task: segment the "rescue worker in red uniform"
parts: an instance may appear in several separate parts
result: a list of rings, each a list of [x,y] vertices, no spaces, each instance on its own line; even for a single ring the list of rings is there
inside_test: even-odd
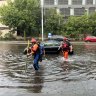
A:
[[[34,62],[33,66],[35,70],[38,70],[39,68],[39,64],[38,64],[40,56],[40,50],[39,45],[38,45],[36,40],[33,38],[32,38],[31,42],[32,44],[31,49],[31,53],[34,57]]]
[[[63,40],[63,41],[60,46],[59,49],[60,47],[63,54],[65,61],[67,61],[68,57],[68,53],[71,52],[72,52],[73,48],[71,44],[65,36]]]

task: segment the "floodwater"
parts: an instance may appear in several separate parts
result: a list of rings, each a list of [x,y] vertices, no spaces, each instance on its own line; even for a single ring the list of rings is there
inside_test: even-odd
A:
[[[50,55],[46,54],[46,58],[41,62],[40,63],[40,70],[37,72],[36,73],[32,65],[33,64],[33,60],[32,57],[27,58],[24,54],[23,56],[23,49],[28,45],[24,44],[16,44],[0,43],[0,96],[33,96],[37,95],[42,96],[85,96],[96,96],[96,43],[73,43],[74,49],[74,55],[70,56],[69,55],[69,59],[66,63],[63,59],[61,53],[60,55],[52,54]]]

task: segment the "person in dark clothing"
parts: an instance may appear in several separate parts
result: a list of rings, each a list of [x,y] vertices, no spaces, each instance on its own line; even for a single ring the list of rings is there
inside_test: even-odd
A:
[[[42,57],[45,56],[45,52],[44,45],[42,45],[39,41],[38,43],[40,50],[40,56],[39,61],[42,62]]]

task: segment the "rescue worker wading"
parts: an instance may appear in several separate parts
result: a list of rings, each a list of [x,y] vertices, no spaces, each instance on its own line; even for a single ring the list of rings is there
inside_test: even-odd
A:
[[[36,40],[33,38],[32,37],[31,44],[32,42],[31,53],[34,57],[34,62],[33,66],[35,70],[38,70],[39,68],[39,64],[38,64],[40,56],[40,50],[39,45],[38,45]]]
[[[68,53],[73,51],[71,50],[73,49],[71,44],[66,37],[64,37],[63,42],[61,44],[59,48],[61,48],[61,50],[63,53],[63,55],[66,62],[68,58]]]

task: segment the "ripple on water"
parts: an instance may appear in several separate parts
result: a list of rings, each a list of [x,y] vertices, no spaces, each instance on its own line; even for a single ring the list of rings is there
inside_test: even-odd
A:
[[[51,84],[59,81],[59,83],[72,82],[86,81],[92,79],[96,80],[96,62],[95,57],[96,57],[95,53],[89,54],[91,53],[83,54],[78,54],[73,56],[69,56],[69,61],[66,62],[62,60],[62,56],[54,55],[55,56],[50,55],[47,57],[46,55],[47,60],[44,59],[43,62],[40,63],[40,69],[37,73],[34,69],[32,65],[33,63],[32,58],[27,58],[22,54],[18,52],[7,51],[7,50],[3,52],[0,57],[0,64],[1,62],[0,69],[0,77],[8,78],[8,80],[12,80],[13,81],[19,86],[16,87],[24,87],[23,84],[27,88],[28,85],[31,89],[31,87],[36,86],[36,87],[39,86],[39,87],[43,86],[43,82],[44,84],[46,83]],[[15,85],[14,83],[13,87]],[[6,80],[5,82],[7,82]],[[59,87],[59,84],[58,85]],[[33,86],[30,86],[31,85]],[[52,85],[51,86],[52,88]]]
[[[73,73],[76,78],[76,76],[80,76],[80,74],[88,75],[87,73],[88,61],[89,63],[91,62],[95,62],[96,60],[91,60],[90,62],[90,58],[89,56],[86,60],[85,58],[87,57],[76,56],[72,57],[69,57],[69,61],[67,62],[65,62],[61,59],[63,59],[60,55],[59,57],[55,57],[55,59],[52,58],[48,60],[43,60],[42,65],[41,63],[40,67],[45,67],[43,68],[42,68],[44,72],[43,74],[42,74],[45,80],[45,82],[49,82],[49,81],[51,82],[57,80],[61,80],[67,78],[68,78],[68,76],[73,78],[75,77],[72,77],[72,75]],[[23,73],[22,74],[22,69],[25,72],[26,72],[25,69],[26,71],[26,56],[19,54],[12,55],[10,51],[7,55],[6,57],[5,55],[5,62],[7,66],[10,70],[13,70],[10,72],[13,72],[14,77],[18,78],[23,77],[25,76],[26,78],[26,73]],[[28,70],[27,68],[27,75],[28,75],[28,73],[33,75],[34,74],[34,70],[32,65],[32,59],[28,59],[27,64],[28,62],[27,66]],[[2,61],[4,59],[3,57]],[[30,62],[31,64],[29,64]],[[31,67],[29,66],[31,65]],[[1,57],[2,59],[2,56]]]

